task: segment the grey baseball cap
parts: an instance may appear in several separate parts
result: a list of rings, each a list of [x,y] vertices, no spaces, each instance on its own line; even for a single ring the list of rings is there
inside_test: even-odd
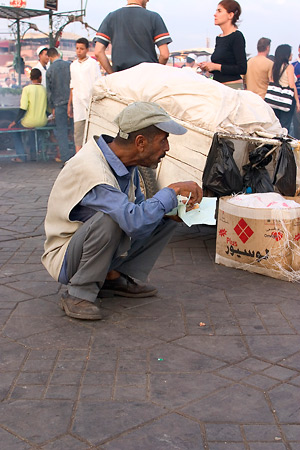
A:
[[[130,133],[140,130],[149,126],[154,125],[158,128],[167,133],[178,135],[184,135],[188,130],[174,121],[162,107],[155,103],[151,102],[136,102],[129,105],[115,118],[114,122],[118,125],[120,137],[124,139],[128,139]]]

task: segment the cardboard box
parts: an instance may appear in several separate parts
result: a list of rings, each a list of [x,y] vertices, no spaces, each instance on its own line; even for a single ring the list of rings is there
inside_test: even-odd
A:
[[[300,276],[300,208],[282,209],[260,209],[244,207],[233,205],[227,202],[232,197],[224,197],[220,199],[218,217],[216,252],[216,263],[285,280],[294,280]],[[300,197],[296,197],[293,200],[300,204]]]

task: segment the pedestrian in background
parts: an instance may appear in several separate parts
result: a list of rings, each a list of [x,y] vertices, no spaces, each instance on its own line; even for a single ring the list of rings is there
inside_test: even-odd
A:
[[[35,67],[33,68],[37,68],[41,71],[42,75],[42,84],[46,89],[46,72],[49,67],[49,57],[47,53],[48,49],[48,48],[44,46],[39,46],[36,52],[36,53],[39,59],[39,61]]]
[[[42,75],[39,69],[36,68],[31,70],[30,76],[31,84],[23,88],[21,97],[20,106],[16,119],[8,125],[8,129],[11,129],[17,125],[22,129],[27,128],[44,127],[47,123],[47,97],[46,90],[42,84]],[[17,157],[12,160],[19,163],[26,161],[27,157],[22,138],[22,132],[15,132],[13,136]],[[31,160],[36,160],[36,145],[34,131],[28,132],[29,136],[30,154]]]
[[[198,64],[196,63],[197,57],[195,54],[191,53],[189,53],[186,58],[186,62],[185,63],[182,67],[183,68],[190,68],[194,71],[197,72],[198,68]]]
[[[267,91],[268,85],[270,79],[272,74],[273,62],[268,57],[270,50],[271,39],[264,38],[260,38],[257,44],[257,49],[258,53],[255,57],[250,58],[247,64],[247,72],[244,78],[244,82],[247,90],[249,90],[257,94],[264,99]]]
[[[83,144],[83,140],[85,125],[87,117],[89,104],[92,94],[92,87],[101,76],[100,68],[98,62],[94,59],[88,56],[89,46],[89,41],[85,38],[79,38],[76,42],[76,51],[77,59],[71,64],[70,69],[71,80],[70,85],[70,93],[68,105],[68,116],[74,119],[74,131],[75,151],[78,152],[81,148]]]
[[[15,77],[13,77],[11,81],[12,82],[11,87],[13,89],[17,89],[19,87],[17,83],[17,81]]]
[[[5,78],[4,83],[2,87],[7,88],[11,88],[11,80],[9,76]]]
[[[245,48],[245,40],[243,35],[237,28],[237,22],[241,14],[241,8],[238,2],[231,0],[222,0],[218,5],[214,18],[214,23],[221,28],[222,32],[216,39],[216,43],[214,51],[211,57],[211,62],[204,62],[200,64],[200,69],[213,73],[213,79],[230,87],[236,89],[244,89],[242,75],[245,75],[247,70],[247,62]]]
[[[300,100],[300,46],[299,44],[298,51],[298,60],[293,63],[295,75],[297,79],[296,84],[296,86],[298,94],[299,102]],[[293,135],[296,139],[300,139],[300,112],[296,110],[294,111],[293,120],[293,129],[294,127]]]
[[[169,56],[168,44],[172,42],[168,31],[160,15],[154,12],[146,10],[146,6],[149,0],[138,0],[132,1],[128,0],[127,6],[121,8],[112,12],[105,18],[100,26],[95,39],[95,55],[98,60],[105,71],[109,74],[113,72],[124,70],[144,62],[167,64]],[[110,43],[112,46],[112,66],[105,53],[106,48]],[[158,57],[154,46],[158,46],[159,55]]]
[[[289,133],[290,129],[291,123],[295,109],[298,113],[300,110],[300,105],[297,90],[295,83],[296,79],[293,65],[289,63],[292,59],[291,46],[287,44],[282,44],[284,45],[279,45],[276,49],[274,57],[274,63],[272,71],[271,81],[283,87],[289,87],[294,90],[294,95],[291,109],[287,112],[283,111],[279,109],[274,109],[274,113],[275,113],[280,122],[282,127],[286,128]]]
[[[61,161],[65,162],[71,158],[74,154],[73,149],[69,149],[68,128],[68,114],[67,112],[70,93],[70,63],[62,60],[56,48],[51,48],[47,51],[51,64],[46,74],[48,103],[52,111],[52,113],[55,119],[56,129],[56,136],[60,152],[60,157]]]

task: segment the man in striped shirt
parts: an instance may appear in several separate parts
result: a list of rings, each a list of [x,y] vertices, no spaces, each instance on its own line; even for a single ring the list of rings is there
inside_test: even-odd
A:
[[[100,26],[95,39],[95,55],[105,71],[109,74],[115,72],[127,69],[144,62],[167,64],[169,56],[168,44],[172,42],[168,31],[162,19],[159,14],[146,9],[146,5],[149,0],[128,0],[127,5],[119,9],[108,14]],[[105,53],[106,47],[110,44],[112,45],[111,64]],[[159,51],[159,55],[157,55],[155,46],[157,46]]]

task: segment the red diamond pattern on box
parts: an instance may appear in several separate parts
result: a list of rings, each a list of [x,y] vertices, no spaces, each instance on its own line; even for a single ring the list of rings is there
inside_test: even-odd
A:
[[[243,243],[246,243],[251,236],[252,236],[254,232],[253,231],[248,225],[243,218],[238,223],[234,229],[234,230],[239,237]]]

